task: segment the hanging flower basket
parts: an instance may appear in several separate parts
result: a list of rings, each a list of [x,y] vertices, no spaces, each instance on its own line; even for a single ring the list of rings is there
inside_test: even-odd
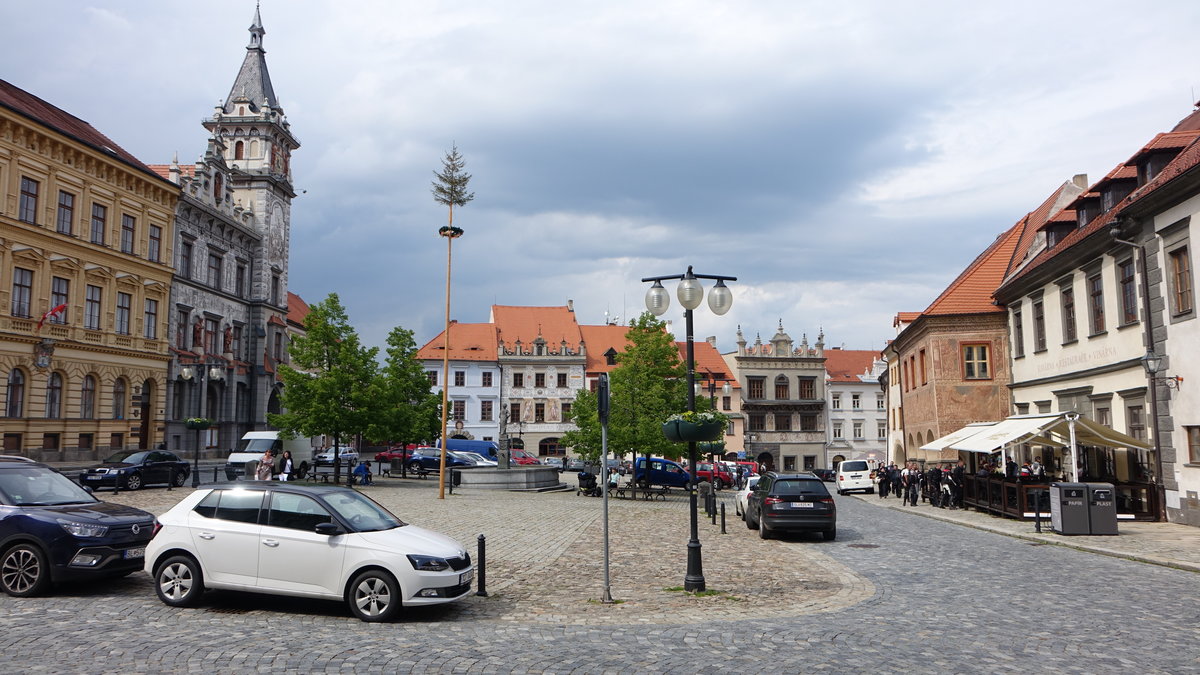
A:
[[[726,417],[718,412],[709,410],[707,411],[691,411],[670,416],[663,425],[663,432],[666,438],[674,442],[694,442],[714,441],[720,439],[726,423]]]
[[[206,418],[189,418],[185,420],[185,427],[189,429],[201,430],[209,428],[211,425],[212,421]]]

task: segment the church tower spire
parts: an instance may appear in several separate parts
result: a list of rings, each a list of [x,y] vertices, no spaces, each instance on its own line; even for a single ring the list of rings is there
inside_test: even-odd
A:
[[[266,31],[262,25],[260,10],[257,4],[252,24],[249,28],[250,41],[246,48],[247,52],[241,68],[222,109],[224,114],[233,114],[238,106],[243,106],[246,111],[258,113],[266,106],[283,114],[276,98],[266,64],[263,40]]]

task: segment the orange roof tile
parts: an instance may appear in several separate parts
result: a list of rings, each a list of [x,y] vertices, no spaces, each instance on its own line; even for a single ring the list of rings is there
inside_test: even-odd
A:
[[[992,294],[1003,279],[1017,245],[1032,215],[1031,213],[995,239],[924,311],[921,315],[951,315],[993,313],[1005,311],[993,303]]]
[[[911,323],[921,316],[921,312],[898,312],[893,321],[893,327],[897,327],[903,323]]]
[[[737,389],[741,387],[734,374],[730,372],[728,364],[718,350],[713,345],[706,341],[693,341],[693,351],[695,362],[695,376],[697,382],[707,383],[710,372],[718,385],[723,385],[725,380],[729,381],[731,388]],[[686,341],[676,343],[682,361],[686,362]]]
[[[288,290],[288,307],[287,322],[303,327],[306,316],[310,313],[310,306],[296,294]]]
[[[498,340],[502,340],[507,349],[513,349],[519,339],[523,346],[528,346],[539,336],[556,349],[564,341],[569,349],[577,350],[582,337],[574,313],[567,306],[531,307],[492,305],[490,322],[496,326]]]
[[[879,356],[879,352],[867,350],[826,349],[824,353],[825,357],[825,367],[830,382],[861,383],[859,376],[871,372],[875,361]]]
[[[609,372],[617,366],[608,365],[606,354],[611,348],[617,352],[623,352],[630,342],[626,337],[629,330],[629,326],[609,325],[580,325],[579,329],[586,346],[587,351],[585,368],[587,373],[594,373]]]
[[[162,178],[169,180],[170,174],[171,164],[151,164],[147,166]],[[195,177],[195,165],[179,165],[181,175],[185,177]]]
[[[497,339],[495,326],[489,323],[474,323],[464,324],[452,321],[450,328],[450,350],[449,359],[457,361],[497,361]],[[417,351],[416,360],[440,360],[444,358],[444,330]]]

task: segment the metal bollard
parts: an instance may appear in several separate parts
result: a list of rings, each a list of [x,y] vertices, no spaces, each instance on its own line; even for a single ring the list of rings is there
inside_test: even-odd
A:
[[[218,482],[219,478],[219,471],[220,467],[213,466],[213,483],[214,483]]]
[[[716,499],[714,494],[710,498],[709,510],[711,523],[715,525],[716,523],[717,510],[716,507]]]
[[[1035,508],[1035,531],[1038,533],[1042,533],[1041,522],[1040,501],[1041,493],[1040,491],[1034,492]]]
[[[174,478],[175,474],[175,469],[172,465],[169,470],[169,480],[167,486],[167,491],[169,492],[173,491]]]
[[[726,510],[725,505],[726,504],[722,503],[720,508],[721,526],[721,534],[727,534],[726,529]]]
[[[486,539],[483,534],[479,534],[477,538],[478,545],[477,556],[477,591],[475,595],[485,597],[488,595],[486,591]]]

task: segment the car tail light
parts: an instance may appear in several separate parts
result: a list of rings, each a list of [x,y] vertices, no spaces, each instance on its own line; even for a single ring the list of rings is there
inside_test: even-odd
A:
[[[776,504],[783,503],[783,500],[779,497],[768,497],[764,499],[764,505],[772,505]]]
[[[151,538],[157,535],[162,528],[162,526],[156,517],[153,525]]]
[[[819,503],[823,503],[834,504],[834,499],[830,496],[831,497],[824,497],[814,500]]]
[[[837,476],[839,482],[840,481],[844,481],[845,476],[839,475]]]

